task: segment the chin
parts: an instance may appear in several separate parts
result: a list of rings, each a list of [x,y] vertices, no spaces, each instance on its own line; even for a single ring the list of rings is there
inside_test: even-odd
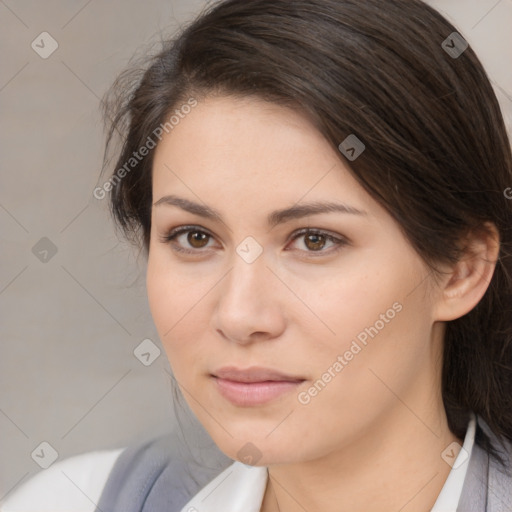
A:
[[[301,455],[294,446],[286,446],[284,438],[276,435],[274,439],[270,440],[267,436],[269,431],[268,429],[263,433],[256,433],[253,429],[253,435],[243,436],[231,431],[228,426],[228,431],[233,434],[233,438],[224,432],[221,439],[212,436],[213,440],[218,448],[228,457],[245,464],[257,467],[296,462],[302,459]]]

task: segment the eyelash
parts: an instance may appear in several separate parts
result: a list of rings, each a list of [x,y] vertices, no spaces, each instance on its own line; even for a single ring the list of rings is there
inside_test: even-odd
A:
[[[322,230],[311,228],[304,228],[292,234],[291,240],[292,242],[301,237],[308,234],[321,235],[328,241],[333,242],[336,246],[334,249],[328,250],[319,249],[318,251],[314,251],[310,250],[301,252],[309,253],[312,257],[316,257],[334,253],[340,250],[345,246],[349,244],[348,240],[342,237],[336,237]],[[213,238],[213,235],[197,226],[182,226],[171,230],[170,229],[169,233],[161,237],[161,242],[164,243],[170,244],[181,234],[193,232],[201,233]],[[186,249],[172,244],[175,251],[183,253],[197,255],[208,250],[209,249]]]

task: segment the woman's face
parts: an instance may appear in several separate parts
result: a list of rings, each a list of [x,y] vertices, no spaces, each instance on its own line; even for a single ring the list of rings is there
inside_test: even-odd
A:
[[[257,466],[314,459],[369,437],[384,425],[392,427],[396,422],[426,420],[439,405],[440,329],[434,326],[434,309],[437,293],[429,271],[388,213],[358,184],[347,169],[344,157],[330,146],[306,119],[296,112],[252,98],[221,97],[201,101],[165,135],[155,151],[151,237],[147,274],[147,290],[152,315],[174,374],[187,403],[222,451],[228,456]],[[242,371],[257,368],[271,372],[239,375],[220,371],[228,366]],[[189,230],[166,240],[172,229],[187,226]],[[323,203],[341,206],[327,211]]]

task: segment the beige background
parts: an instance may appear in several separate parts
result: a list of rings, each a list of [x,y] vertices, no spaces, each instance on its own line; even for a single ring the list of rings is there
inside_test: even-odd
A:
[[[146,338],[160,346],[147,306],[144,284],[144,261],[137,260],[135,251],[117,237],[107,214],[107,203],[93,198],[92,191],[98,184],[103,148],[103,131],[97,102],[136,50],[143,51],[193,16],[205,3],[201,1],[169,0],[114,0],[48,1],[0,0],[0,78],[1,144],[0,227],[2,234],[0,277],[1,336],[0,455],[0,500],[19,484],[41,469],[30,455],[45,440],[57,451],[59,459],[89,450],[119,447],[172,429],[175,424],[168,364],[163,353],[147,367],[134,356],[134,349]],[[488,71],[512,132],[512,46],[510,30],[512,23],[512,0],[434,0],[429,2],[448,16],[478,53]],[[30,45],[45,30],[58,42],[58,49],[46,59],[41,58]]]

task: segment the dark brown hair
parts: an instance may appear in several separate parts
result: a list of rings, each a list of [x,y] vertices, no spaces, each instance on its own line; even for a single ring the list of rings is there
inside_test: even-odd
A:
[[[116,169],[120,169],[180,105],[212,95],[254,96],[303,111],[335,149],[349,134],[355,134],[367,147],[355,161],[344,161],[360,184],[393,216],[414,248],[434,272],[437,262],[455,262],[461,255],[461,242],[466,234],[484,229],[487,221],[495,224],[501,237],[499,257],[491,283],[481,301],[470,313],[446,324],[441,390],[451,432],[463,439],[470,411],[482,416],[496,436],[512,440],[512,203],[503,191],[512,186],[512,152],[500,109],[487,75],[470,46],[457,56],[450,55],[442,44],[457,29],[435,10],[418,0],[229,0],[212,5],[173,39],[164,41],[162,48],[143,69],[122,74],[105,99],[105,114],[111,121],[105,156],[117,131],[121,133],[122,148],[117,153]],[[153,150],[113,185],[110,200],[112,213],[123,233],[147,252],[149,245],[152,195],[151,178]],[[479,431],[476,441],[494,456],[498,455],[488,437]]]

